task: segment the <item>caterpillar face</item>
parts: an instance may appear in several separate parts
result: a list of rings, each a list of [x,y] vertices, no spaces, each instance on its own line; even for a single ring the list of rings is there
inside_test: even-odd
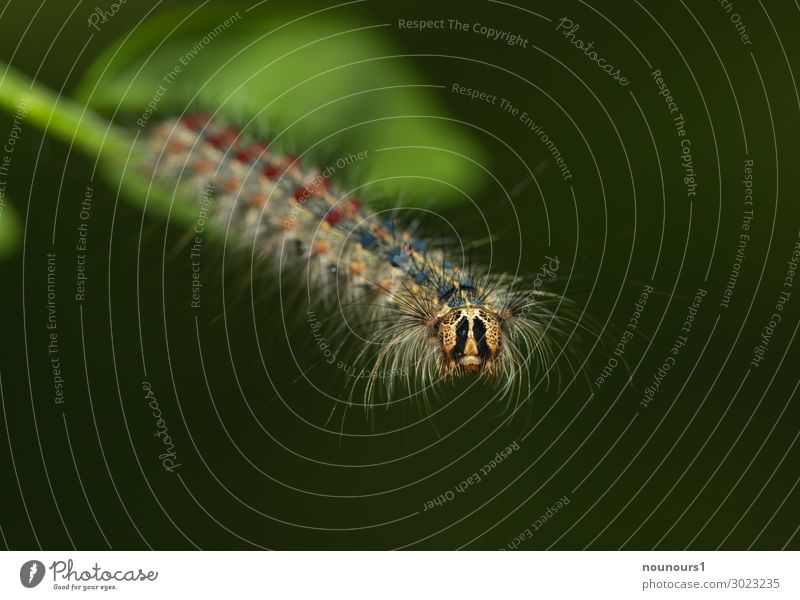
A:
[[[440,361],[446,373],[458,372],[466,374],[470,373],[479,374],[486,370],[491,374],[494,363],[502,349],[503,332],[502,327],[502,319],[488,306],[472,307],[448,308],[438,321],[438,339],[440,350]]]

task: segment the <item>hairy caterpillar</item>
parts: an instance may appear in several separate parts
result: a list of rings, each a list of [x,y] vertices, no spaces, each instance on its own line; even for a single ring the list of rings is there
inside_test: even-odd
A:
[[[393,217],[370,213],[360,200],[333,183],[325,172],[304,166],[297,157],[276,154],[266,142],[248,140],[238,128],[218,123],[205,112],[154,124],[149,133],[148,171],[158,182],[187,189],[206,218],[223,230],[235,246],[252,251],[257,266],[271,261],[278,269],[302,270],[313,293],[338,302],[339,309],[371,325],[364,348],[357,352],[356,363],[371,363],[365,391],[365,400],[374,394],[378,372],[393,375],[382,381],[388,394],[400,379],[409,391],[425,393],[440,381],[461,375],[472,375],[501,385],[504,393],[530,385],[538,374],[546,377],[566,347],[570,334],[569,323],[577,324],[574,306],[561,295],[540,289],[541,280],[491,272],[484,265],[466,264],[416,232],[416,225],[400,228]]]

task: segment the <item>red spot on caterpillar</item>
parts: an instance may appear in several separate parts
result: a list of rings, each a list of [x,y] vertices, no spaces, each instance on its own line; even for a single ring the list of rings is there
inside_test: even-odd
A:
[[[313,195],[313,191],[306,187],[300,186],[295,189],[293,193],[293,197],[301,204],[303,204],[309,200]]]
[[[344,214],[347,218],[354,218],[360,209],[362,204],[358,198],[352,198],[345,202],[342,206],[342,210]]]
[[[254,159],[261,157],[266,151],[268,147],[267,143],[263,141],[259,141],[250,144],[247,146],[247,150]]]
[[[257,142],[247,145],[241,145],[235,155],[236,160],[243,162],[253,162],[263,155],[267,148],[267,144],[262,142]]]
[[[211,145],[218,149],[223,149],[226,145],[221,135],[217,134],[213,134],[207,137],[207,142]]]
[[[209,135],[207,139],[208,143],[209,143],[216,148],[220,149],[224,149],[234,144],[239,136],[239,131],[236,127],[229,126],[216,133]]]
[[[299,168],[300,166],[300,160],[299,155],[295,154],[290,154],[286,156],[287,162],[288,160],[289,167],[294,167],[292,166]]]
[[[263,167],[262,172],[266,177],[271,179],[275,179],[279,173],[279,169],[273,165],[268,163]]]
[[[342,220],[342,213],[334,209],[329,211],[325,217],[325,219],[329,224],[334,225]]]
[[[211,114],[205,111],[202,111],[197,113],[184,116],[182,120],[187,127],[195,131],[198,131],[204,128],[211,120]]]

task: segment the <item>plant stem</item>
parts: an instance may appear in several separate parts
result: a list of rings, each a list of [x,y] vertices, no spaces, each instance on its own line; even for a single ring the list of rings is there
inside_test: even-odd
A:
[[[173,203],[173,193],[138,176],[135,169],[126,164],[136,138],[124,129],[110,122],[89,108],[67,97],[59,95],[11,67],[0,61],[0,109],[10,113],[24,115],[24,123],[30,122],[42,129],[45,133],[80,149],[90,156],[102,156],[101,170],[113,180],[123,171],[122,181],[116,179],[115,184],[123,183],[123,198],[182,223],[192,222],[196,217],[191,203]]]
[[[73,144],[90,154],[109,154],[124,160],[134,139],[122,129],[112,124],[88,108],[64,96],[59,95],[13,68],[0,61],[0,109],[4,109],[12,114],[26,112],[25,120],[39,127],[47,134],[56,137],[69,144]]]

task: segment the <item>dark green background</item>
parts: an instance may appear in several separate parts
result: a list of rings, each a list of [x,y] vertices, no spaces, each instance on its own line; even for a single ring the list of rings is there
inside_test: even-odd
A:
[[[538,391],[512,416],[490,386],[443,385],[429,418],[413,403],[400,403],[366,417],[359,407],[350,408],[342,432],[341,408],[324,431],[333,404],[301,378],[287,348],[292,347],[304,369],[320,358],[303,320],[304,302],[286,291],[282,312],[276,291],[258,291],[257,332],[269,371],[261,367],[249,303],[246,269],[229,257],[224,275],[209,275],[205,306],[198,319],[207,383],[200,368],[194,314],[187,311],[188,269],[178,244],[184,232],[115,199],[115,188],[97,184],[91,224],[90,294],[82,309],[71,299],[71,253],[80,202],[94,163],[26,126],[7,188],[26,224],[24,248],[2,268],[2,414],[0,454],[2,544],[12,549],[345,548],[503,548],[566,494],[570,500],[521,549],[723,549],[800,547],[798,504],[797,297],[791,299],[761,365],[748,373],[748,363],[776,300],[798,232],[797,173],[799,104],[793,71],[800,60],[797,7],[789,1],[735,2],[754,44],[745,48],[717,2],[593,2],[606,18],[582,2],[530,3],[527,7],[553,19],[568,15],[581,26],[578,37],[590,41],[632,81],[625,89],[613,82],[555,32],[554,24],[500,3],[366,2],[345,9],[368,23],[396,23],[398,18],[455,18],[519,32],[538,48],[519,49],[461,32],[422,33],[386,28],[385,33],[431,83],[449,86],[455,81],[505,96],[543,125],[570,164],[573,194],[551,163],[539,177],[542,196],[530,182],[513,199],[518,221],[499,187],[490,180],[475,198],[496,237],[494,261],[504,270],[536,272],[548,252],[575,266],[568,291],[603,325],[612,348],[646,282],[657,288],[626,356],[635,371],[628,387],[621,367],[593,398],[585,381]],[[94,7],[61,2],[14,2],[4,8],[0,54],[8,62],[29,24],[12,64],[52,88],[70,90],[96,55],[151,7],[132,2],[95,37],[68,73],[87,37],[85,17]],[[441,98],[454,116],[490,131],[519,155],[488,135],[476,137],[488,153],[493,174],[509,191],[527,180],[527,172],[549,156],[535,135],[500,110],[441,90]],[[63,408],[52,404],[46,349],[46,257],[63,173],[56,247],[60,253],[59,331],[70,396]],[[695,201],[685,198],[678,141],[648,67],[632,44],[663,72],[687,122],[699,186]],[[743,206],[742,163],[754,159],[755,221],[730,309],[718,304],[735,257]],[[651,406],[639,412],[639,399],[678,334],[694,291],[708,289],[690,338]],[[145,378],[153,385],[179,453],[181,478],[161,470],[153,422],[140,387]],[[427,512],[423,504],[457,485],[516,439],[521,447],[466,492]],[[486,235],[473,208],[441,210],[467,237]],[[317,364],[308,377],[334,396],[349,382],[338,371]],[[593,381],[607,359],[593,351],[582,370]],[[147,374],[142,370],[137,313],[137,265]],[[578,353],[591,351],[592,340],[573,340]],[[552,228],[549,249],[543,207],[546,203]],[[0,133],[10,129],[11,118],[1,115]]]

